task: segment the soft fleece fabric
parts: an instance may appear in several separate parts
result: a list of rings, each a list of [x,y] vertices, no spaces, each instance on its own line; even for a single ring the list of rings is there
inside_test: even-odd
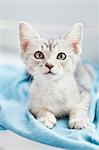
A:
[[[92,64],[95,70],[95,77],[94,82],[92,86],[92,92],[91,90],[92,95],[92,99],[93,99],[91,108],[90,109],[90,125],[88,128],[80,130],[70,129],[68,127],[68,118],[59,119],[57,124],[53,129],[49,129],[44,126],[35,119],[28,111],[27,107],[28,99],[28,95],[29,79],[26,74],[25,72],[25,68],[19,65],[0,65],[0,131],[8,129],[18,134],[33,140],[50,145],[70,150],[99,150],[99,69],[98,65]]]

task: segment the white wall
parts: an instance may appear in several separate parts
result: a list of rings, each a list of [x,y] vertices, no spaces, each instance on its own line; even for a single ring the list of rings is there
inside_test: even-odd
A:
[[[98,15],[99,11],[98,9],[99,5],[99,1],[97,0],[45,0],[0,0],[0,48],[3,54],[3,52],[14,53],[18,54],[19,45],[18,36],[18,25],[20,20],[24,20],[27,21],[32,24],[37,31],[44,36],[49,38],[59,36],[66,32],[69,27],[73,24],[77,22],[83,22],[84,26],[84,33],[83,52],[83,56],[86,58],[91,58],[96,61],[98,61],[99,59],[99,42],[98,44],[99,36],[99,17]]]

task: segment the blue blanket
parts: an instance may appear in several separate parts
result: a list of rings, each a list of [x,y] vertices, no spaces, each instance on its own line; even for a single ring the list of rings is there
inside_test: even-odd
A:
[[[88,128],[81,130],[69,129],[68,126],[68,119],[64,118],[63,119],[59,119],[57,124],[53,129],[49,129],[44,126],[35,119],[28,111],[27,107],[28,99],[28,95],[29,79],[26,74],[24,70],[26,69],[23,67],[12,65],[1,65],[0,68],[0,130],[4,130],[8,129],[18,134],[33,140],[43,143],[58,147],[65,149],[74,150],[99,150],[99,69],[98,65],[93,64],[96,74],[93,85],[92,86],[92,94],[93,100],[92,105],[90,109],[90,125]]]

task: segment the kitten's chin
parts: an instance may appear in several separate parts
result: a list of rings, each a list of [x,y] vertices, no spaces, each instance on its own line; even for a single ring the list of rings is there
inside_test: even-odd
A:
[[[47,80],[51,79],[54,79],[58,76],[54,73],[52,72],[48,72],[44,73],[44,78],[49,79]]]
[[[61,79],[63,74],[61,74],[50,72],[51,73],[47,72],[43,74],[44,78],[48,79],[49,80],[60,80]]]

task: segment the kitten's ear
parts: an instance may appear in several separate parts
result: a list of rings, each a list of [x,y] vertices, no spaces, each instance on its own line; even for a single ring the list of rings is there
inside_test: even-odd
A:
[[[22,54],[23,53],[25,52],[29,49],[31,42],[34,42],[40,39],[40,35],[37,33],[36,32],[27,22],[20,22],[19,29],[20,42]]]
[[[78,24],[74,24],[68,33],[65,35],[63,37],[64,40],[68,41],[69,45],[70,43],[75,53],[80,53],[81,51],[81,47],[83,36],[83,24],[81,23],[76,23]]]

